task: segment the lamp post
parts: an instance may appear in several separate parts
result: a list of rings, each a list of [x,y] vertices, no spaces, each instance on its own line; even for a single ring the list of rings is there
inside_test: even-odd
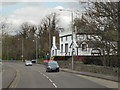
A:
[[[37,43],[38,45],[37,38],[36,36],[36,40],[34,40],[33,39],[33,43],[35,41],[36,44],[36,64],[37,62],[38,56],[37,47],[38,47]]]
[[[74,29],[73,24],[73,11],[69,10],[61,9],[58,10],[61,11],[67,11],[71,12],[71,16],[72,24],[72,71],[74,68],[74,61],[73,52],[74,52],[73,49],[74,51],[73,46],[73,33]]]
[[[24,43],[22,38],[22,57],[21,55],[22,59],[22,63],[24,58],[23,52],[24,54],[24,50],[23,43]],[[18,40],[20,40],[19,38]]]
[[[51,30],[50,19],[49,21],[49,61],[51,57]]]
[[[36,64],[37,62],[38,57],[37,46],[37,36],[36,38]]]

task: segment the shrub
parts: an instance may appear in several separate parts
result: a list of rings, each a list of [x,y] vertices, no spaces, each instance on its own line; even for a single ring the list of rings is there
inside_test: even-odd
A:
[[[65,61],[66,61],[72,56],[56,56],[55,55],[54,60],[59,61],[57,60],[62,61],[60,60]]]
[[[85,64],[91,64],[103,66],[103,59],[104,61],[103,56],[89,56],[85,55],[83,56],[74,56],[74,61],[79,61]],[[119,66],[118,63],[117,56],[115,55],[111,55],[110,54],[109,59],[108,61],[110,62],[106,62],[107,64],[106,65],[113,67],[118,67]],[[54,60],[59,61],[71,61],[72,57],[73,56],[55,56]],[[106,56],[105,55],[105,57],[106,57]],[[108,63],[109,63],[109,64],[108,65]]]

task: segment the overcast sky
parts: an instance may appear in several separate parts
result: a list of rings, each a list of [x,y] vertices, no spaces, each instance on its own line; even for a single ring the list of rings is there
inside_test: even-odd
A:
[[[1,20],[1,16],[5,18],[6,18],[8,23],[12,23],[12,25],[11,29],[8,29],[12,32],[13,34],[13,32],[18,30],[20,25],[24,22],[29,22],[33,24],[39,25],[42,18],[44,18],[44,17],[52,12],[55,12],[59,14],[60,21],[59,25],[64,28],[66,27],[66,29],[69,25],[71,21],[71,12],[65,11],[59,11],[58,9],[70,10],[73,11],[73,12],[77,10],[79,10],[82,15],[82,11],[84,7],[85,7],[87,6],[79,3],[80,2],[86,2],[89,0],[1,0],[0,3],[0,18]],[[90,0],[93,1],[102,1],[100,0]],[[117,0],[110,0],[113,1],[119,1]],[[76,17],[75,12],[73,16],[74,16],[75,18],[75,15]],[[106,0],[104,1],[109,1],[107,0]]]
[[[14,29],[12,27],[12,30],[15,30],[24,22],[29,22],[37,25],[40,24],[41,19],[44,18],[44,17],[52,12],[56,12],[61,15],[59,15],[60,21],[60,26],[64,28],[64,27],[68,26],[68,25],[71,21],[71,12],[67,11],[60,11],[57,9],[63,9],[68,10],[75,11],[79,9],[81,11],[83,9],[83,5],[81,8],[81,5],[80,5],[78,0],[66,0],[66,2],[64,1],[59,2],[56,0],[48,0],[50,1],[46,0],[41,2],[38,2],[41,0],[34,0],[34,3],[33,0],[25,0],[18,2],[17,1],[19,0],[11,0],[11,2],[9,2],[6,0],[3,1],[5,2],[0,2],[0,7],[1,5],[0,11],[1,15],[6,18],[8,22],[13,24]],[[75,18],[75,13],[74,16]],[[55,2],[52,2],[53,1]]]

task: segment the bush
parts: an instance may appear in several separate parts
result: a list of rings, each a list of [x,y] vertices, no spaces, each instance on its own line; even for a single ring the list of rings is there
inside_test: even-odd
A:
[[[103,59],[104,61],[103,56],[89,56],[85,55],[87,56],[74,56],[74,61],[78,61],[83,63],[86,64],[91,64],[103,66]],[[118,63],[117,56],[115,55],[111,55],[110,54],[109,59],[106,59],[110,62],[106,62],[107,64],[105,64],[111,67],[118,67],[119,66]],[[73,56],[55,56],[55,59],[53,60],[60,61],[71,61],[72,57]],[[105,55],[105,57],[106,57],[106,56]],[[109,63],[110,64],[108,64],[108,63]]]
[[[102,66],[103,64],[100,56],[85,56],[83,60],[84,65],[85,64],[89,64],[100,65]]]
[[[72,56],[56,56],[55,55],[54,60],[58,61],[62,61],[60,60],[65,61],[66,61]]]

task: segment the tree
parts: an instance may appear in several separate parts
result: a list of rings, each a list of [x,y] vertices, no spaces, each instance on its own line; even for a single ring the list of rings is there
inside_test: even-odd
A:
[[[58,28],[59,28],[58,25],[59,19],[58,18],[58,14],[56,13],[52,13],[46,16],[46,17],[42,19],[42,21],[39,26],[39,31],[38,35],[40,39],[39,43],[40,41],[41,45],[40,43],[40,49],[45,52],[45,53],[51,49],[52,44],[51,40],[52,42],[52,36],[56,36],[57,38],[57,43],[59,41]]]
[[[88,34],[90,33],[100,36],[99,38],[101,39],[100,43],[95,43],[97,44],[96,46],[102,49],[102,51],[104,56],[107,55],[106,59],[105,57],[104,60],[105,61],[109,63],[105,63],[106,66],[110,66],[109,55],[111,51],[111,49],[116,52],[116,43],[115,43],[117,40],[118,23],[118,3],[116,2],[90,2],[92,3],[88,3],[88,7],[86,9],[84,13],[83,13],[81,18],[76,18],[75,21],[75,26],[77,26],[78,33],[79,32],[84,32]],[[95,38],[93,35],[93,37],[98,41],[97,38],[99,37]],[[103,29],[100,28],[102,27]],[[101,38],[102,36],[102,40]]]
[[[24,49],[23,47],[24,51],[24,59],[31,59],[35,58],[35,47],[36,49],[35,41],[37,37],[38,36],[34,36],[38,34],[36,32],[37,28],[36,25],[31,24],[27,22],[24,22],[21,26],[21,30],[18,34],[18,36],[17,34],[18,38],[23,39],[23,43]]]

